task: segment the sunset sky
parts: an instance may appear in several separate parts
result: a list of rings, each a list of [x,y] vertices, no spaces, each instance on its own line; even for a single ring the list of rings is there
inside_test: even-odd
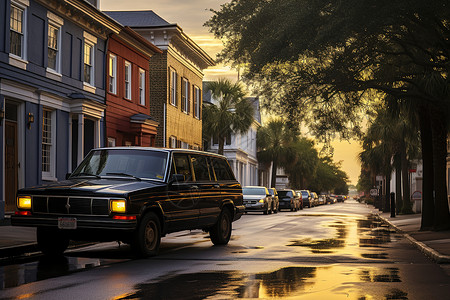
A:
[[[188,36],[196,42],[201,47],[214,59],[217,53],[222,49],[222,41],[214,39],[214,37],[203,24],[212,16],[210,9],[219,10],[221,4],[228,2],[224,0],[134,0],[100,0],[100,6],[102,10],[152,10],[157,14],[168,22],[178,24]],[[333,143],[335,161],[342,161],[343,170],[347,173],[352,184],[356,184],[360,171],[360,166],[357,157],[360,150],[360,146],[358,142],[337,141]],[[204,70],[205,76],[204,80],[216,80],[221,77],[226,77],[234,81],[237,80],[237,72],[226,66],[218,65]]]

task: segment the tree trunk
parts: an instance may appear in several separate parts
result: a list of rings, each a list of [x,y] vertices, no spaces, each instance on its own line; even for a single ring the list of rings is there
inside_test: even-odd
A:
[[[276,182],[276,175],[278,164],[276,159],[274,159],[272,165],[272,170],[271,187],[274,188],[275,188]]]
[[[433,158],[432,135],[431,126],[428,109],[425,107],[421,107],[421,109],[418,113],[419,117],[419,122],[421,137],[421,144],[422,156],[423,170],[422,207],[421,230],[428,230],[433,227],[434,219],[434,214],[435,208],[433,194],[434,179],[433,168]]]
[[[389,172],[388,171],[386,175],[385,192],[384,199],[383,212],[389,212],[390,210],[390,189],[391,173]]]
[[[399,213],[403,205],[402,200],[402,190],[401,171],[401,166],[399,154],[397,153],[394,158],[395,172],[395,180],[396,180],[395,184],[396,188],[395,187],[396,201],[396,213]]]
[[[409,162],[407,158],[406,148],[406,144],[404,139],[402,137],[401,141],[401,145],[400,149],[401,159],[402,179],[402,183],[403,205],[401,211],[401,213],[405,214],[409,214],[413,213],[412,211],[412,207],[410,197],[410,192],[409,169]]]
[[[224,153],[224,146],[225,138],[221,136],[219,136],[218,139],[219,139],[219,143],[218,154],[219,154],[223,155]]]
[[[447,146],[447,133],[446,114],[434,109],[431,116],[431,127],[432,133],[433,155],[434,182],[435,200],[435,207],[434,230],[450,229],[450,217],[447,192],[446,179],[446,168]]]

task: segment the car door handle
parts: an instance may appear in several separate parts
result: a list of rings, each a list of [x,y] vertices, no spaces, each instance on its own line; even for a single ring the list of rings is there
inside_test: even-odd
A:
[[[216,184],[212,186],[215,188],[220,188],[220,185]]]
[[[197,190],[200,188],[198,186],[194,185],[189,188]]]

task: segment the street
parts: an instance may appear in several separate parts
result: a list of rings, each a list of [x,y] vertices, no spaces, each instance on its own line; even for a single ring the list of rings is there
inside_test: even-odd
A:
[[[166,236],[162,240],[160,253],[157,257],[138,260],[131,257],[128,246],[115,243],[103,243],[67,251],[64,257],[52,261],[41,256],[34,258],[25,258],[16,264],[0,267],[0,299],[206,299],[255,298],[330,299],[446,299],[450,293],[449,270],[447,266],[434,263],[415,248],[401,235],[391,230],[371,214],[373,208],[348,199],[346,202],[306,209],[296,212],[284,211],[269,215],[258,213],[247,214],[233,224],[232,241],[226,246],[213,246],[203,231],[186,231]]]

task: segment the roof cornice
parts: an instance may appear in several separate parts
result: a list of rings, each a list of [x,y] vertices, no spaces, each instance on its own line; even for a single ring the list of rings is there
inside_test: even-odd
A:
[[[121,30],[124,27],[119,23],[93,6],[89,3],[82,0],[35,0],[35,1],[70,20],[80,25],[86,29],[106,39],[109,34],[114,33],[118,34]]]

